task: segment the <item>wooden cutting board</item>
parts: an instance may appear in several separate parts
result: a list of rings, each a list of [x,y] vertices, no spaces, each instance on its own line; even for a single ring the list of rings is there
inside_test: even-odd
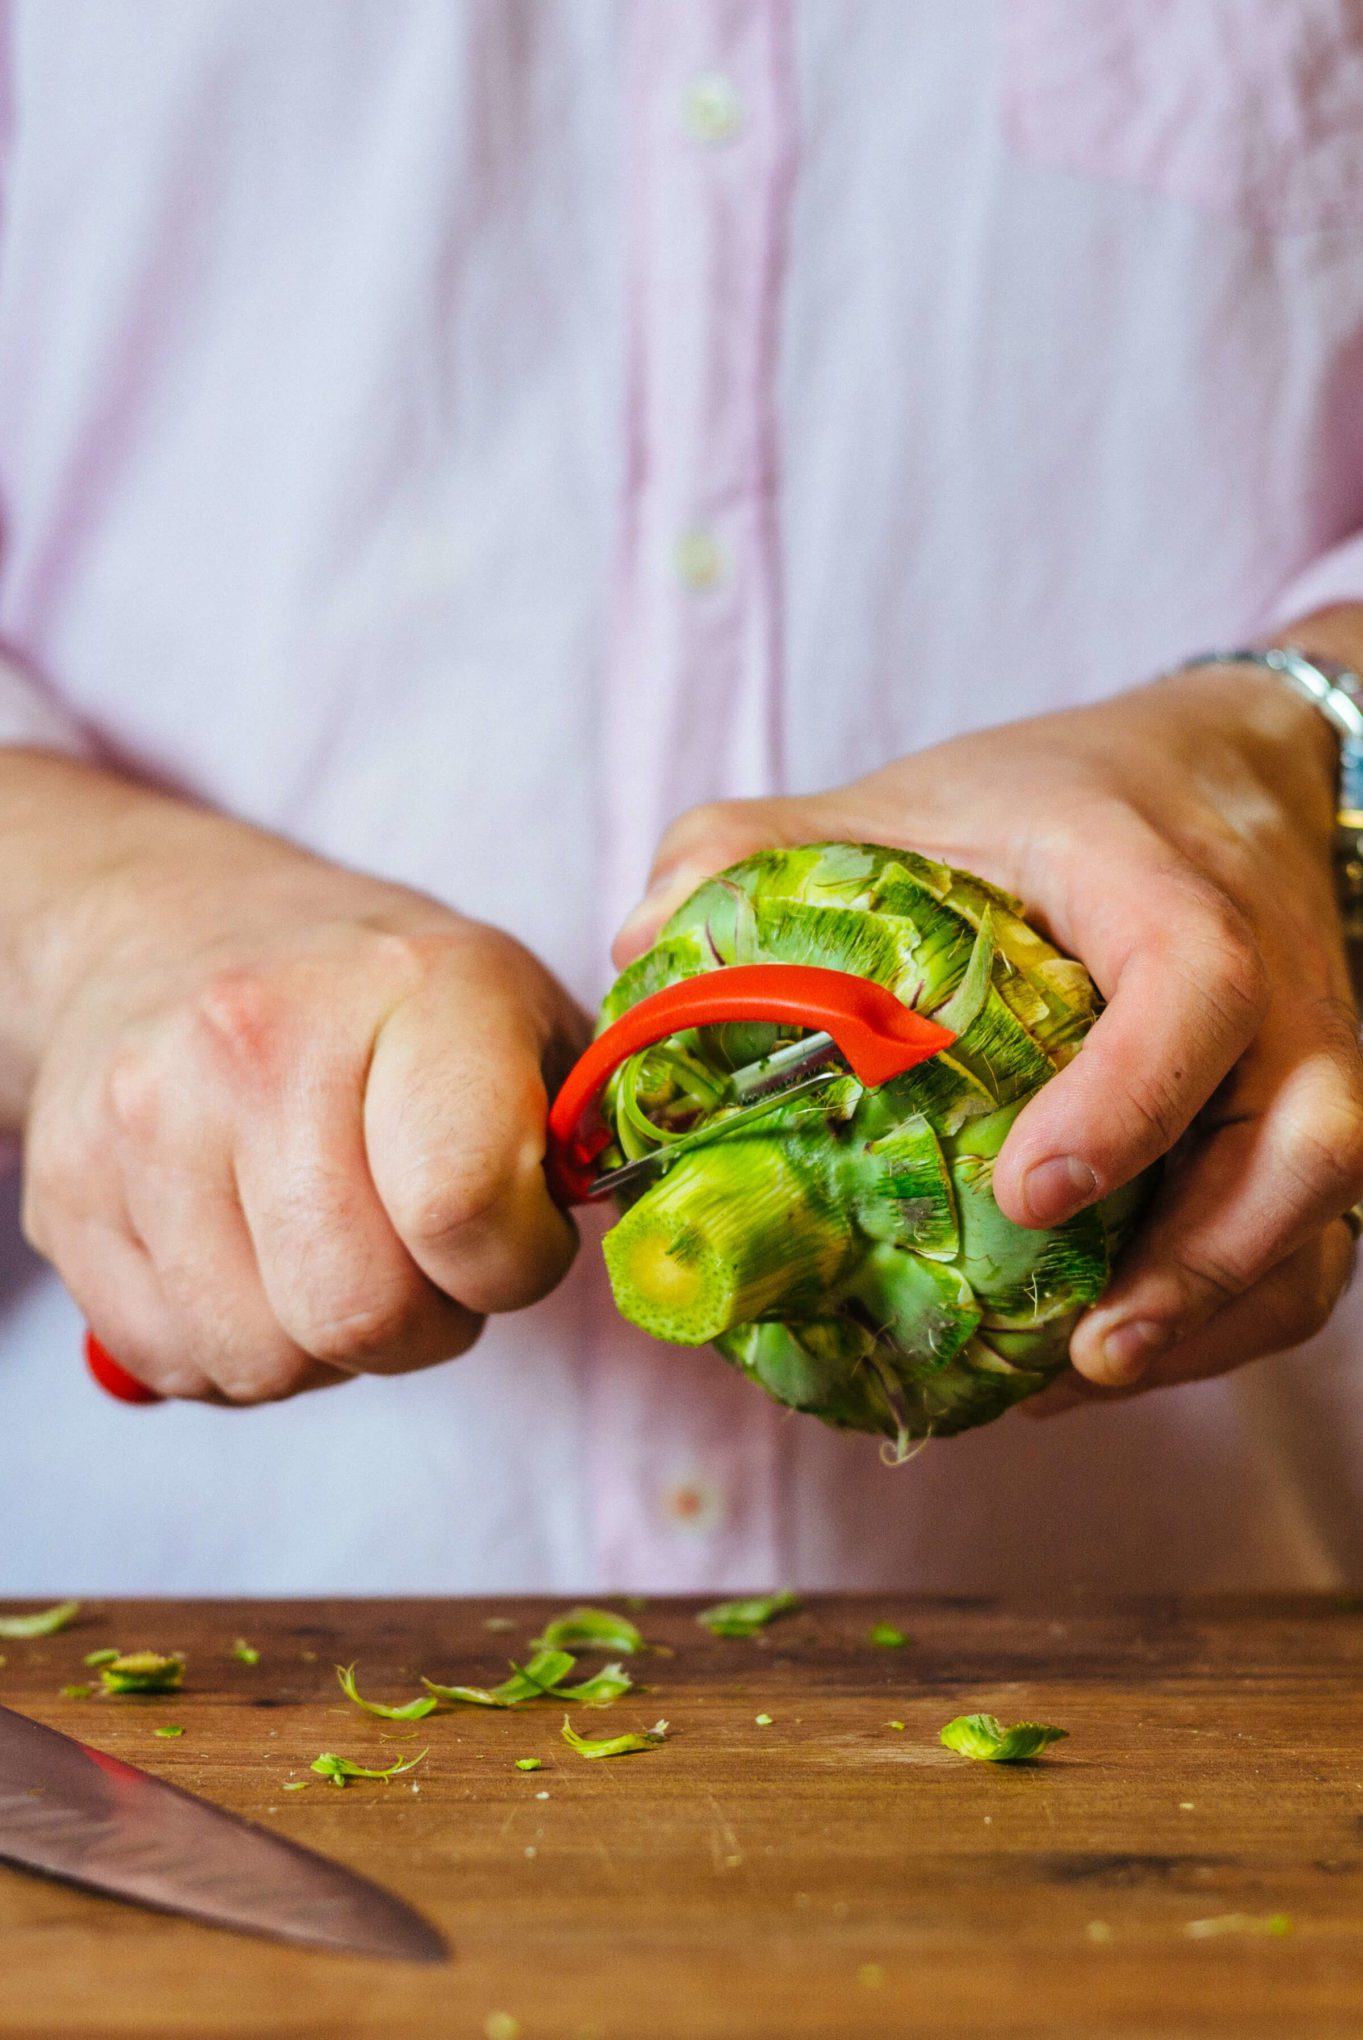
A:
[[[693,1620],[694,1603],[652,1603],[635,1618],[668,1651],[632,1663],[651,1691],[575,1720],[593,1733],[670,1721],[667,1745],[643,1755],[587,1763],[560,1742],[558,1707],[441,1713],[405,1743],[401,1728],[360,1715],[339,1695],[332,1666],[357,1659],[362,1692],[393,1701],[413,1695],[420,1671],[447,1682],[494,1682],[556,1607],[547,1602],[146,1602],[91,1605],[72,1629],[43,1642],[1,1644],[0,1700],[327,1852],[391,1886],[441,1924],[456,1949],[447,1969],[408,1968],[296,1951],[145,1913],[0,1867],[0,2033],[56,2040],[268,2034],[396,2040],[800,2040],[800,2036],[1274,2035],[1274,2040],[1363,2035],[1363,1607],[1301,1598],[1093,1606],[1078,1598],[1034,1610],[891,1597],[819,1600],[752,1639],[712,1640]],[[185,1651],[186,1691],[172,1700],[63,1700],[88,1651],[103,1644]],[[962,1760],[937,1743],[946,1719],[978,1710],[1064,1725],[1071,1737],[1035,1765],[1011,1769]],[[322,1749],[384,1764],[425,1744],[431,1753],[412,1781],[282,1791]],[[909,1632],[904,1649],[873,1648],[866,1633],[880,1619]],[[254,1668],[231,1655],[239,1635],[261,1652]],[[186,1731],[176,1742],[152,1734],[172,1720]]]

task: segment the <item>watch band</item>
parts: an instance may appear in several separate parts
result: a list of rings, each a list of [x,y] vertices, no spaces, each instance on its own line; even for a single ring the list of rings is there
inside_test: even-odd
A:
[[[1339,740],[1339,763],[1333,855],[1338,897],[1347,939],[1363,942],[1363,677],[1341,663],[1291,647],[1243,648],[1206,652],[1184,661],[1177,670],[1184,671],[1212,665],[1248,665],[1276,674],[1304,698],[1310,700],[1333,727]]]

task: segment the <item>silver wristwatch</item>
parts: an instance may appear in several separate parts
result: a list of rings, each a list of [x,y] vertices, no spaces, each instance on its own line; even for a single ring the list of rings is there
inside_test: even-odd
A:
[[[1311,701],[1332,726],[1340,742],[1334,849],[1335,876],[1346,936],[1352,941],[1363,941],[1363,677],[1338,662],[1292,648],[1268,648],[1205,652],[1182,663],[1181,671],[1212,665],[1240,664],[1253,666],[1276,674],[1303,697]]]

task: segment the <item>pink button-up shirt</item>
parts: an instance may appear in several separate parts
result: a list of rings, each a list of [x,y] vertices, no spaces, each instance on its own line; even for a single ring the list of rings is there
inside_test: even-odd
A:
[[[591,1002],[607,982],[609,932],[640,888],[661,825],[699,798],[822,786],[965,727],[1107,693],[1190,651],[1363,587],[1363,19],[1348,0],[622,0],[294,0],[12,0],[0,49],[0,740],[78,746],[513,928]],[[1039,1427],[1012,1418],[887,1471],[868,1442],[773,1408],[713,1356],[656,1346],[615,1320],[593,1236],[556,1297],[501,1324],[458,1366],[252,1412],[122,1410],[94,1394],[77,1366],[77,1315],[55,1280],[26,1259],[7,1216],[0,1365],[0,1589],[442,1589],[884,1584],[983,1591],[1054,1582],[1315,1584],[1348,1576],[1363,1556],[1363,1394],[1347,1365],[1357,1314],[1302,1355],[1204,1386]]]

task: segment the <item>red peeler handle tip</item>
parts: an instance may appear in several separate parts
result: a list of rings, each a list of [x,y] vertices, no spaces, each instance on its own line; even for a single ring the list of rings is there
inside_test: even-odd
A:
[[[145,1406],[161,1403],[163,1398],[129,1373],[113,1357],[91,1331],[86,1330],[84,1341],[85,1360],[90,1373],[98,1385],[114,1398],[127,1404]]]

